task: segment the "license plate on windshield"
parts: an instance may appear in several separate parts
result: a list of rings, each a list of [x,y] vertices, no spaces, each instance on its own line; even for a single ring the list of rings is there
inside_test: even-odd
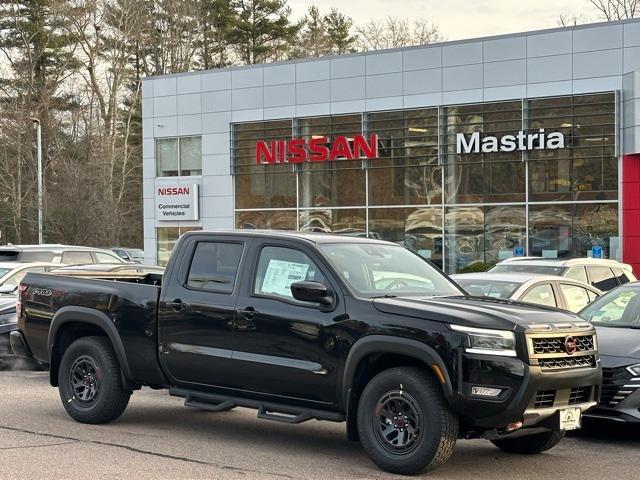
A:
[[[564,430],[566,431],[579,429],[581,426],[581,408],[569,408],[567,409],[563,409],[559,411],[559,416],[560,430]]]

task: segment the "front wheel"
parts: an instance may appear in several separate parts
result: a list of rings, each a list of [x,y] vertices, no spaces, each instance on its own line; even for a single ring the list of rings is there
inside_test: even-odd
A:
[[[537,454],[555,447],[564,437],[565,431],[555,430],[521,437],[492,440],[493,444],[502,450],[509,453],[526,454]]]
[[[105,423],[115,420],[124,412],[129,401],[131,392],[123,389],[119,365],[115,354],[108,339],[104,337],[84,337],[73,342],[64,353],[59,368],[59,392],[64,408],[71,417],[80,423],[97,424]]]
[[[362,445],[372,460],[383,470],[397,474],[411,475],[425,472],[445,463],[453,453],[458,433],[458,420],[444,399],[440,387],[432,376],[422,369],[411,367],[399,367],[385,370],[373,378],[366,386],[360,398],[357,414],[358,430]]]

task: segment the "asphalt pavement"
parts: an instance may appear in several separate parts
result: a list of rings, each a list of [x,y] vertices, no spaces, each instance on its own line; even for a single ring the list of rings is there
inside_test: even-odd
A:
[[[183,407],[181,399],[170,397],[167,392],[144,389],[134,394],[125,414],[113,424],[97,426],[78,424],[68,417],[61,405],[57,390],[49,386],[47,372],[11,371],[0,374],[0,479],[184,479],[381,479],[396,478],[379,470],[371,463],[358,443],[347,442],[342,424],[312,421],[297,426],[257,420],[255,411],[240,409],[219,413],[200,411]],[[460,440],[451,462],[424,477],[432,479],[516,480],[558,479],[563,480],[598,480],[608,478],[636,480],[640,477],[640,427],[624,428],[597,424],[570,436],[549,452],[534,456],[521,456],[502,453],[488,442],[480,440]]]

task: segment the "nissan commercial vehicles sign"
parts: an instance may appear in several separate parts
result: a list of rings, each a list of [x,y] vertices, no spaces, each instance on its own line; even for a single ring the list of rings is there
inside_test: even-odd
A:
[[[182,220],[199,220],[199,209],[198,184],[191,184],[189,185],[168,185],[156,186],[155,196],[156,212],[156,218],[161,221]]]

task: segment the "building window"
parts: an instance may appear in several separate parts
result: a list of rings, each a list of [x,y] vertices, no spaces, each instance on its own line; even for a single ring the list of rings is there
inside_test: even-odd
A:
[[[485,268],[515,254],[516,247],[529,255],[565,258],[586,256],[593,246],[602,246],[605,258],[619,258],[618,217],[618,160],[616,152],[615,93],[604,93],[425,108],[244,123],[233,125],[232,156],[235,191],[236,227],[330,232],[384,239],[406,245],[451,273]],[[304,138],[306,150],[311,138],[328,137],[327,147],[338,136],[378,135],[378,159],[256,165],[256,142]],[[458,154],[457,134],[480,134],[479,138],[494,137],[499,143],[503,136],[536,133],[540,130],[563,133],[565,148],[516,147]]]
[[[181,235],[189,231],[203,230],[201,227],[161,227],[156,229],[157,257],[157,264],[161,266],[166,266],[175,244]]]
[[[185,176],[193,176],[202,174],[202,141],[200,136],[184,137],[156,139],[156,153],[157,177]]]

